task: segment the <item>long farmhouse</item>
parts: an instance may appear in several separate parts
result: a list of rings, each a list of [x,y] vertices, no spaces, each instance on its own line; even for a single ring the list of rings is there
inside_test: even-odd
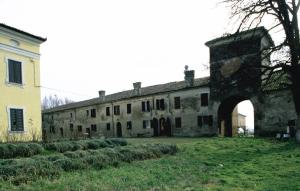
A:
[[[292,96],[288,87],[288,79],[286,75],[281,75],[281,71],[277,71],[267,78],[262,70],[262,66],[271,64],[269,59],[264,56],[264,50],[274,45],[269,33],[262,27],[212,40],[206,43],[210,50],[210,77],[194,79],[194,70],[185,70],[185,77],[184,81],[175,82],[147,87],[141,87],[141,82],[133,83],[133,89],[105,96],[105,91],[100,91],[97,98],[65,105],[43,111],[43,135],[45,140],[98,136],[115,137],[160,136],[211,136],[215,135],[234,136],[237,131],[236,122],[232,116],[242,116],[232,113],[237,112],[235,108],[238,103],[245,100],[250,100],[254,109],[254,128],[256,136],[274,136],[278,132],[282,133],[286,131],[288,126],[292,135],[294,131],[296,115]]]

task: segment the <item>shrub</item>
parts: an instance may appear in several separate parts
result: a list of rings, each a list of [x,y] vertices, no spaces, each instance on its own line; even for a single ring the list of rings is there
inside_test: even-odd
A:
[[[44,150],[44,149],[41,144],[35,143],[28,143],[28,145],[31,151],[31,154],[34,155],[41,154]]]

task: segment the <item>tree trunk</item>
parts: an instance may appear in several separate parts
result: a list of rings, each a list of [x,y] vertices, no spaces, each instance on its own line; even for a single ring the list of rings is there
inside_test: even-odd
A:
[[[298,113],[296,123],[296,140],[299,144],[300,142],[300,116]]]

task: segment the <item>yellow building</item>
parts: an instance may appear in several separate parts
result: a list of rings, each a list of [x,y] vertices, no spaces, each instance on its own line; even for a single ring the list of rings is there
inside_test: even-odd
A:
[[[19,141],[40,140],[42,136],[41,127],[40,77],[40,44],[46,41],[46,39],[28,33],[4,24],[0,24],[0,101],[0,142],[13,141]]]

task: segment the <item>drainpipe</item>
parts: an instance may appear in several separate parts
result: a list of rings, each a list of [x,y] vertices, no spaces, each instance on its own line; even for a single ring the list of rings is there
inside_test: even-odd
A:
[[[113,102],[111,102],[111,109],[112,107],[111,111],[112,125],[113,137],[115,137],[115,126],[114,123],[115,125],[114,118],[114,110],[113,112],[114,108]]]

